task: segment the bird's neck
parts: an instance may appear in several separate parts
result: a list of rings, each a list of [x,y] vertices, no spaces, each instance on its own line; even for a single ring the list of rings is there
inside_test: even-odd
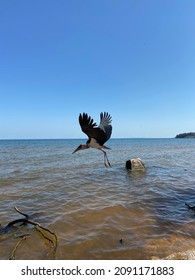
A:
[[[90,148],[89,144],[88,143],[81,145],[82,147],[82,149],[86,149]]]

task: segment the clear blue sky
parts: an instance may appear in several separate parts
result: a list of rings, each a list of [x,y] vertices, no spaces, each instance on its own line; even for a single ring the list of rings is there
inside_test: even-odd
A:
[[[17,138],[85,138],[78,123],[78,116],[80,112],[88,112],[98,123],[100,111],[108,111],[113,117],[113,137],[172,137],[181,132],[195,131],[195,0],[86,0],[8,0],[0,2],[0,139]]]

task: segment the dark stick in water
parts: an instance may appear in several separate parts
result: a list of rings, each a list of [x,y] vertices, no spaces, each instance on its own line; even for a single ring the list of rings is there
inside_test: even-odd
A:
[[[195,211],[195,206],[192,206],[188,205],[185,201],[185,205],[190,209]]]
[[[16,207],[14,207],[15,211],[24,216],[26,218],[17,219],[10,222],[4,227],[2,228],[0,228],[0,233],[2,236],[8,233],[9,234],[10,229],[15,225],[19,223],[19,227],[24,225],[29,224],[33,225],[35,228],[42,236],[53,244],[53,255],[55,259],[55,255],[57,248],[58,242],[57,235],[53,232],[48,229],[49,228],[44,227],[40,224],[29,219],[29,215],[26,214],[22,212]],[[16,251],[20,244],[22,240],[26,240],[26,236],[27,237],[31,236],[29,234],[25,234],[27,235],[19,236],[23,239],[18,242],[12,251],[12,252],[9,259],[14,259]],[[46,235],[44,232],[45,231],[54,236],[54,240]],[[17,226],[16,229],[18,230]]]

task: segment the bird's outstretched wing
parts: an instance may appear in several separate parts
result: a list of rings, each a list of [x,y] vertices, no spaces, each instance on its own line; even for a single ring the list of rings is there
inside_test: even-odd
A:
[[[112,132],[112,128],[111,123],[112,119],[110,115],[111,114],[109,114],[105,112],[103,114],[101,111],[100,116],[100,121],[99,128],[105,132],[107,138],[106,142],[109,138],[110,139],[111,134]]]
[[[82,130],[90,139],[92,138],[96,139],[99,144],[102,145],[110,138],[112,130],[112,126],[110,125],[111,119],[110,115],[107,113],[101,113],[100,116],[100,124],[98,128],[97,125],[89,115],[85,113],[79,115],[79,122]]]

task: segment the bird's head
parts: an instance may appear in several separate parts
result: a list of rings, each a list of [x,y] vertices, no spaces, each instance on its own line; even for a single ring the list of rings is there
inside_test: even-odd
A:
[[[72,154],[73,154],[78,151],[81,150],[83,150],[89,148],[87,145],[81,145],[83,144],[80,145],[74,150]]]

